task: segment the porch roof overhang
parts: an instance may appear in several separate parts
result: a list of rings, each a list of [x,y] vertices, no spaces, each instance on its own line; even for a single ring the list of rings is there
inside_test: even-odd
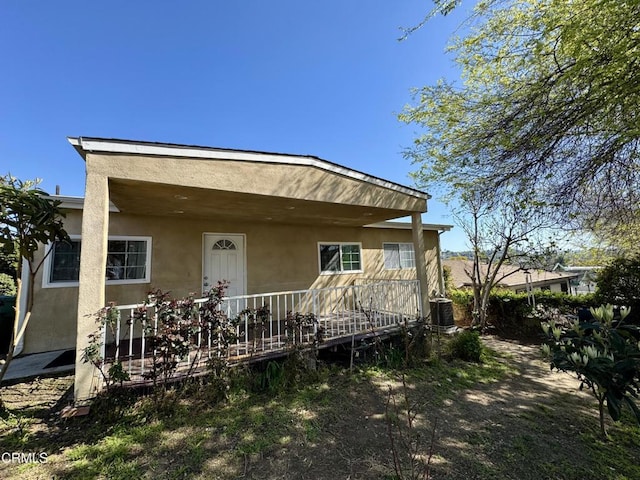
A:
[[[110,199],[120,212],[141,215],[152,215],[295,224],[316,224],[360,226],[406,216],[412,213],[426,211],[429,194],[399,184],[365,174],[315,157],[168,144],[80,137],[68,139],[87,163],[87,172],[97,173],[108,178]]]
[[[384,222],[377,223],[366,225],[364,227],[371,228],[397,229],[404,230],[411,230],[413,225],[409,222],[395,221],[386,221]],[[435,231],[441,233],[450,231],[453,227],[453,225],[443,224],[423,224],[423,231]]]

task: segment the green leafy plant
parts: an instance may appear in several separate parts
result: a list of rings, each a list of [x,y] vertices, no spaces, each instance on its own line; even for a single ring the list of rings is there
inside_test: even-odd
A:
[[[103,379],[105,387],[108,394],[112,386],[117,385],[122,386],[124,382],[129,381],[130,377],[128,373],[122,366],[121,362],[117,358],[108,368],[105,364],[103,353],[104,341],[103,330],[108,329],[115,338],[116,327],[120,317],[118,309],[112,303],[99,311],[96,316],[96,320],[99,325],[98,330],[89,336],[88,346],[84,349],[82,358],[85,363],[91,363],[100,373]],[[121,340],[117,339],[118,343]]]
[[[134,310],[127,323],[140,323],[152,361],[150,368],[142,377],[153,382],[155,401],[169,412],[181,397],[180,393],[173,393],[167,402],[165,398],[170,386],[181,380],[183,385],[189,383],[202,356],[202,349],[206,347],[217,353],[211,356],[207,364],[212,381],[223,395],[228,385],[229,371],[228,353],[230,344],[237,338],[238,318],[229,319],[220,307],[226,290],[226,284],[221,282],[209,292],[207,299],[198,306],[192,295],[179,299],[172,298],[168,293],[158,289],[150,292],[144,305]],[[123,340],[117,336],[117,325],[121,320],[119,310],[112,304],[97,313],[98,330],[89,336],[89,343],[83,353],[83,360],[93,364],[101,374],[107,389],[116,384],[121,386],[130,379],[129,373],[123,367],[119,358],[106,363],[104,356],[104,333],[107,328],[116,342],[116,351]],[[178,372],[179,365],[187,362],[187,369]],[[202,338],[209,338],[203,343]]]
[[[245,332],[250,339],[251,337],[251,355],[258,351],[258,347],[263,336],[268,331],[270,316],[270,311],[267,305],[262,306],[254,309],[248,308],[240,312],[239,317],[246,321],[242,322],[246,325],[249,331]]]
[[[179,363],[185,360],[195,347],[192,337],[197,334],[201,326],[197,307],[192,296],[178,300],[170,298],[169,294],[157,289],[149,294],[148,307],[151,307],[157,319],[157,325],[147,319],[148,308],[140,312],[143,314],[137,320],[141,321],[145,330],[145,336],[152,353],[153,362],[150,370],[142,376],[153,381],[155,387],[160,383],[165,391],[176,371]],[[194,362],[197,358],[197,351],[194,357]],[[208,327],[205,322],[202,327]]]
[[[8,275],[14,280],[17,276],[17,271],[18,259],[16,254],[15,249],[6,249],[0,248],[0,272]]]
[[[447,349],[451,357],[460,359],[466,361],[480,363],[483,350],[483,346],[478,332],[474,330],[465,330],[454,335],[447,345]]]
[[[559,292],[539,291],[534,291],[536,308],[529,304],[527,294],[504,289],[494,289],[490,295],[488,311],[488,323],[500,333],[510,335],[539,335],[541,321],[547,319],[555,313],[562,315],[574,315],[579,308],[590,307],[595,307],[599,305],[595,294],[571,295]],[[456,309],[456,318],[468,324],[472,321],[473,296],[471,290],[458,289],[451,291],[449,295]]]
[[[266,365],[263,371],[257,371],[253,373],[254,377],[254,383],[258,390],[259,391],[266,391],[273,393],[280,391],[284,388],[286,381],[284,364],[276,360],[271,360]]]
[[[596,283],[597,281],[597,298],[602,303],[622,304],[630,307],[631,313],[627,320],[637,322],[640,320],[640,257],[633,258],[617,258],[613,260],[606,266],[597,272]]]
[[[623,405],[626,404],[631,410],[640,425],[640,410],[634,401],[640,394],[640,327],[625,323],[629,310],[621,307],[618,314],[612,305],[605,305],[591,310],[594,320],[590,322],[572,321],[566,328],[553,321],[543,323],[542,327],[545,335],[545,342],[542,348],[544,353],[550,360],[551,368],[576,374],[580,382],[580,389],[587,388],[598,401],[600,426],[602,436],[607,437],[604,407],[615,422],[621,418]]]
[[[0,295],[9,296],[15,296],[17,292],[15,282],[13,278],[9,275],[5,273],[0,273]]]
[[[39,181],[22,181],[9,175],[0,177],[0,249],[5,257],[16,258],[15,271],[20,273],[24,264],[29,270],[27,289],[23,289],[22,280],[18,275],[16,282],[16,302],[14,327],[10,340],[7,354],[0,367],[0,380],[1,382],[13,358],[16,346],[24,336],[30,318],[34,300],[33,296],[35,277],[44,262],[46,256],[36,261],[36,252],[44,245],[58,241],[68,241],[69,237],[62,224],[63,213],[59,207],[61,202],[53,200],[43,191],[38,188]],[[19,320],[21,317],[20,306],[25,293],[26,297],[24,316],[20,324]]]
[[[324,333],[322,326],[319,323],[317,318],[313,313],[305,314],[298,312],[293,312],[289,311],[286,315],[285,321],[286,341],[289,346],[294,345],[311,344],[316,346],[322,341]]]
[[[212,289],[204,302],[196,302],[192,295],[179,299],[172,298],[168,292],[157,289],[150,292],[145,303],[132,311],[128,324],[139,324],[144,337],[145,352],[151,360],[150,367],[142,376],[153,384],[154,400],[160,411],[170,413],[186,391],[194,384],[194,375],[199,369],[205,350],[208,355],[207,366],[208,376],[203,378],[208,402],[225,399],[231,384],[231,348],[240,335],[249,340],[251,353],[258,351],[260,340],[269,327],[271,313],[267,306],[245,309],[230,319],[222,307],[227,284],[219,281],[217,286]],[[269,362],[264,373],[256,381],[261,389],[273,391],[295,386],[301,377],[306,377],[316,368],[318,344],[322,341],[323,331],[315,315],[288,311],[285,320],[285,332],[287,355],[284,362]],[[97,312],[98,329],[89,338],[89,343],[83,353],[83,360],[94,365],[98,369],[108,392],[115,385],[122,385],[132,379],[119,359],[104,359],[106,330],[115,341],[113,346],[117,352],[127,335],[120,339],[117,326],[122,321],[120,310],[113,304]]]

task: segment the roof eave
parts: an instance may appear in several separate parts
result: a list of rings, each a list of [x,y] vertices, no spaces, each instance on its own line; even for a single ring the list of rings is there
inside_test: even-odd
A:
[[[47,198],[54,200],[61,202],[60,203],[58,208],[66,210],[83,210],[84,206],[84,197],[71,196],[55,195],[48,195]],[[109,202],[109,211],[117,213],[121,211],[117,207],[113,202]]]
[[[405,222],[385,221],[387,222],[380,222],[363,226],[366,228],[382,228],[395,229],[412,230],[412,223]],[[440,224],[423,224],[423,230],[443,232],[450,231],[453,227],[452,225]]]

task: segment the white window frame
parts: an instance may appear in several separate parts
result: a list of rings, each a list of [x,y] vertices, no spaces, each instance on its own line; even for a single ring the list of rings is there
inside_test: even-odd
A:
[[[359,273],[364,273],[363,265],[362,242],[345,242],[325,241],[321,241],[317,243],[318,266],[320,275],[335,275]],[[340,271],[322,270],[321,246],[326,246],[329,245],[335,245],[340,247]],[[359,250],[360,262],[360,269],[354,270],[343,270],[342,259],[342,246],[344,245],[357,246]]]
[[[383,256],[383,270],[411,270],[416,268],[416,262],[414,246],[411,242],[383,242],[383,246],[382,250]],[[398,246],[398,257],[399,267],[387,267],[385,259],[385,246],[389,245],[394,245]],[[401,245],[409,246],[409,250],[413,252],[413,266],[404,266],[403,267],[400,246]]]
[[[116,235],[108,237],[108,241],[146,241],[146,252],[145,277],[140,279],[109,280],[105,279],[105,285],[111,285],[138,284],[151,283],[151,264],[152,242],[152,237],[148,236],[138,236]],[[43,266],[43,279],[42,288],[58,288],[79,287],[79,281],[50,282],[51,273],[51,269],[53,265],[53,257],[52,253],[53,243],[50,242],[47,246],[45,262]],[[82,241],[81,235],[68,235],[72,241]],[[106,278],[106,270],[107,266],[105,264],[105,276]]]

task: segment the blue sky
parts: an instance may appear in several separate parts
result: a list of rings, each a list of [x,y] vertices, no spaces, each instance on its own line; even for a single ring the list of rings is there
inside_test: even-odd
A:
[[[415,167],[401,155],[416,135],[416,127],[400,123],[396,116],[411,99],[410,88],[433,83],[440,77],[454,78],[457,74],[450,55],[444,55],[447,42],[462,19],[462,9],[449,18],[437,18],[400,43],[401,28],[416,25],[432,6],[430,0],[342,0],[130,1],[37,1],[5,0],[0,3],[0,57],[3,63],[0,78],[0,173],[10,172],[21,179],[43,178],[42,188],[52,193],[58,184],[63,195],[84,195],[84,163],[65,139],[69,136],[95,136],[312,155],[403,184],[414,186],[409,174]],[[453,223],[445,207],[433,199],[423,221],[431,223]],[[460,250],[466,247],[459,228],[442,236],[443,249]]]

